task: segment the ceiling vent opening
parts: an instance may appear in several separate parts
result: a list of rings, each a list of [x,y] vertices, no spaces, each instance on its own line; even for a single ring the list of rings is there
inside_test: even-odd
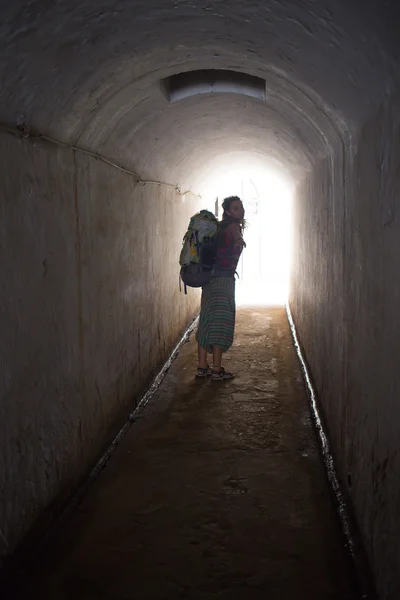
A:
[[[223,70],[195,70],[174,75],[162,80],[160,84],[162,92],[169,102],[173,103],[188,97],[200,94],[223,93],[239,94],[265,101],[266,97],[266,83],[264,79],[258,77],[235,71]]]

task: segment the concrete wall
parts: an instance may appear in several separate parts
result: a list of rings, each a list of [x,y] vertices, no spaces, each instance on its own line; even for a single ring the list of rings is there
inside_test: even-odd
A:
[[[0,341],[0,559],[9,555],[50,502],[61,493],[67,495],[101,452],[104,445],[122,424],[152,376],[164,361],[189,320],[197,310],[199,295],[194,291],[185,297],[178,287],[178,261],[182,238],[189,218],[198,208],[194,195],[183,197],[167,186],[136,185],[133,177],[86,155],[52,145],[35,144],[4,135],[0,139],[0,151],[2,167],[0,213],[0,279],[1,291],[0,318],[2,325]]]
[[[369,118],[348,144],[344,163],[340,151],[322,163],[298,190],[295,224],[296,236],[291,305],[299,335],[310,367],[328,427],[341,480],[350,496],[381,600],[397,600],[400,596],[400,482],[400,372],[398,363],[400,352],[400,323],[398,316],[400,301],[400,220],[398,216],[400,197],[400,100],[392,97]]]

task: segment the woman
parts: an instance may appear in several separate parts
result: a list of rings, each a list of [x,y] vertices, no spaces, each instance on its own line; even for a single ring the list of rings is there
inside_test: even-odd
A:
[[[198,345],[198,351],[199,365],[196,373],[196,377],[205,377],[210,374],[213,381],[222,381],[234,378],[233,373],[225,370],[222,365],[222,354],[230,348],[233,342],[235,323],[235,272],[242,250],[246,245],[242,236],[244,224],[244,210],[242,202],[238,196],[231,196],[224,200],[222,206],[224,211],[218,235],[216,258],[211,282],[202,288],[201,310],[196,338]],[[213,353],[213,369],[209,367],[207,363],[207,352]]]

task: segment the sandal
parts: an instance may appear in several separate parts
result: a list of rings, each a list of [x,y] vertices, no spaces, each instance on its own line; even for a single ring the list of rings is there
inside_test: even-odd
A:
[[[196,373],[196,377],[203,378],[211,375],[212,373],[212,371],[209,365],[208,364],[206,368],[202,368],[198,367]]]
[[[211,372],[211,379],[215,381],[220,381],[232,379],[234,378],[234,374],[230,372],[225,370],[222,366],[221,368],[222,369],[218,370],[213,369]]]

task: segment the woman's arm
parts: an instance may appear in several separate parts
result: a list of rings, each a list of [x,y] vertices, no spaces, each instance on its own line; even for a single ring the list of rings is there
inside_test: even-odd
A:
[[[230,234],[233,239],[234,243],[234,247],[238,247],[242,248],[247,246],[243,238],[241,230],[239,223],[231,223],[228,228]]]

